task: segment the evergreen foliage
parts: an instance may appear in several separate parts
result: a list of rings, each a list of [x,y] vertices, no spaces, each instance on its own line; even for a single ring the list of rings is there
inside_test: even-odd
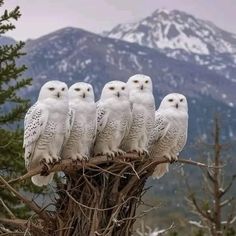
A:
[[[25,65],[17,65],[17,59],[25,54],[22,50],[24,46],[24,42],[20,42],[10,45],[0,45],[0,175],[10,179],[17,175],[21,175],[25,170],[23,157],[22,139],[23,141],[23,131],[19,128],[23,118],[29,106],[29,100],[22,98],[20,94],[21,91],[31,84],[31,78],[23,78],[23,74],[27,68]],[[4,203],[15,215],[22,217],[26,216],[27,209],[18,202],[17,205],[15,197],[6,190],[0,189],[0,216],[5,215],[7,212],[6,207],[2,207]],[[21,15],[18,6],[16,8],[10,11],[6,10],[0,12],[4,12],[0,17],[0,36],[15,28],[13,22],[18,20]],[[4,8],[4,1],[0,0],[0,8]],[[29,190],[26,184],[22,190]]]

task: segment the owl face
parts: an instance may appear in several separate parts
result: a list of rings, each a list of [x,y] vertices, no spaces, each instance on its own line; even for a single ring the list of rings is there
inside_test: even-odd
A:
[[[55,80],[53,81],[49,81],[47,82],[42,86],[40,91],[38,101],[43,100],[49,98],[55,99],[57,100],[61,100],[67,98],[68,98],[68,89],[67,85],[63,82]]]
[[[92,85],[84,82],[80,82],[73,84],[69,89],[69,99],[78,99],[82,101],[94,101],[94,93]]]
[[[152,92],[152,81],[150,77],[145,75],[140,74],[136,74],[128,79],[127,83],[129,90],[129,91],[133,91],[133,90],[141,92]]]
[[[127,87],[126,83],[125,83],[121,81],[110,81],[112,82],[108,82],[104,87],[102,91],[101,98],[102,99],[112,98],[116,98],[121,100],[123,99],[127,99],[128,101],[128,94]]]
[[[188,106],[186,97],[184,95],[177,93],[172,93],[167,95],[163,98],[163,99],[160,105],[161,110],[162,109],[166,109],[170,108],[175,110],[178,111],[188,111]]]

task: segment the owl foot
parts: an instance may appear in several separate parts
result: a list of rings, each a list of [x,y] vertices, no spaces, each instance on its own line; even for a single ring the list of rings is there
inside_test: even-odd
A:
[[[42,159],[42,162],[49,164],[51,164],[55,161],[53,161],[53,157],[50,155],[44,155]]]
[[[117,156],[123,156],[127,153],[126,152],[120,149],[118,149],[114,151],[116,157]]]
[[[144,155],[147,156],[149,156],[149,154],[147,150],[145,149],[140,148],[136,148],[130,151],[133,152],[134,152],[138,154],[139,156],[140,157]]]
[[[106,151],[108,152],[104,152],[103,155],[106,155],[108,160],[113,160],[116,155],[115,156],[115,152],[111,151]]]
[[[40,162],[41,166],[42,164],[43,166],[41,173],[42,176],[47,176],[49,174],[49,170],[50,168],[49,163],[47,163],[45,159],[42,159]]]
[[[84,156],[79,153],[77,153],[72,155],[71,156],[72,161],[77,162],[79,159],[79,161],[83,161],[87,159],[84,159]]]
[[[176,155],[175,156],[171,156],[171,161],[170,162],[171,164],[175,162],[177,162],[178,158]]]
[[[149,157],[149,153],[148,150],[144,149],[143,150],[143,155],[146,155],[144,156]]]
[[[83,159],[86,163],[87,162],[89,161],[89,157],[87,155],[83,155]]]
[[[173,163],[173,160],[171,155],[167,154],[166,154],[162,157],[164,158],[171,163]]]
[[[53,163],[57,163],[60,162],[61,158],[60,156],[56,155],[52,156],[53,159]]]

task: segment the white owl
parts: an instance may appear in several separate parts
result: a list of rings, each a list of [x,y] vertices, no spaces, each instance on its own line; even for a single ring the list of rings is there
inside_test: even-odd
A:
[[[129,91],[129,100],[131,105],[132,111],[132,121],[129,133],[127,137],[123,140],[122,146],[126,152],[137,152],[139,155],[148,154],[147,147],[151,132],[154,126],[155,112],[155,102],[154,98],[153,93],[152,81],[150,77],[142,74],[138,74],[129,78],[127,84]]]
[[[60,158],[62,147],[68,136],[69,127],[68,120],[68,88],[65,83],[58,81],[49,81],[42,86],[37,102],[29,109],[25,117],[24,126],[24,143],[23,145],[25,149],[25,164],[27,169],[30,170],[38,166],[41,162],[52,163],[60,160]],[[52,181],[54,173],[50,173],[48,176],[36,175],[31,178],[32,182],[37,186],[41,186],[49,184]]]
[[[188,107],[186,98],[184,95],[176,93],[171,93],[164,97],[158,109],[155,114],[155,127],[151,135],[149,143],[149,152],[151,157],[158,157],[162,158],[164,157],[171,161],[177,160],[179,154],[185,146],[187,138],[188,122]],[[165,163],[157,166],[153,174],[153,178],[159,178],[163,176],[168,170],[169,164]]]
[[[106,155],[112,158],[118,155],[122,155],[125,153],[120,149],[120,145],[124,137],[128,132],[131,119],[131,112],[126,83],[119,81],[112,81],[107,83],[104,87],[102,91],[101,97],[97,104],[97,135],[94,149],[95,155]]]
[[[62,155],[63,159],[66,158],[70,158],[73,160],[88,160],[91,155],[92,150],[94,143],[96,135],[96,105],[94,101],[94,95],[93,88],[90,84],[82,82],[78,82],[73,85],[69,88],[69,105],[71,112],[71,127],[70,136],[63,150]]]

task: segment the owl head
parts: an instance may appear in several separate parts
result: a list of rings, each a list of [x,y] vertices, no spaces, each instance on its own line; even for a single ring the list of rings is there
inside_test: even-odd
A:
[[[152,81],[150,77],[142,74],[137,74],[132,76],[128,79],[127,83],[129,91],[134,91],[143,93],[148,92],[152,92],[153,88],[152,85]]]
[[[161,102],[159,109],[171,109],[177,111],[188,111],[188,106],[186,97],[184,95],[177,93],[172,93],[167,95],[166,95]]]
[[[54,99],[60,101],[58,100],[63,100],[68,98],[68,89],[67,85],[63,82],[55,80],[54,80],[46,82],[43,86],[42,86],[39,94],[38,101],[42,101],[42,100],[50,98],[50,99]]]
[[[92,85],[88,83],[83,82],[79,82],[74,84],[69,88],[69,98],[70,100],[75,99],[82,101],[90,102],[94,102],[94,93]]]
[[[102,99],[106,99],[113,98],[121,100],[128,100],[128,94],[127,87],[126,83],[125,83],[121,81],[111,81],[107,83],[106,83],[102,91],[101,98]]]

